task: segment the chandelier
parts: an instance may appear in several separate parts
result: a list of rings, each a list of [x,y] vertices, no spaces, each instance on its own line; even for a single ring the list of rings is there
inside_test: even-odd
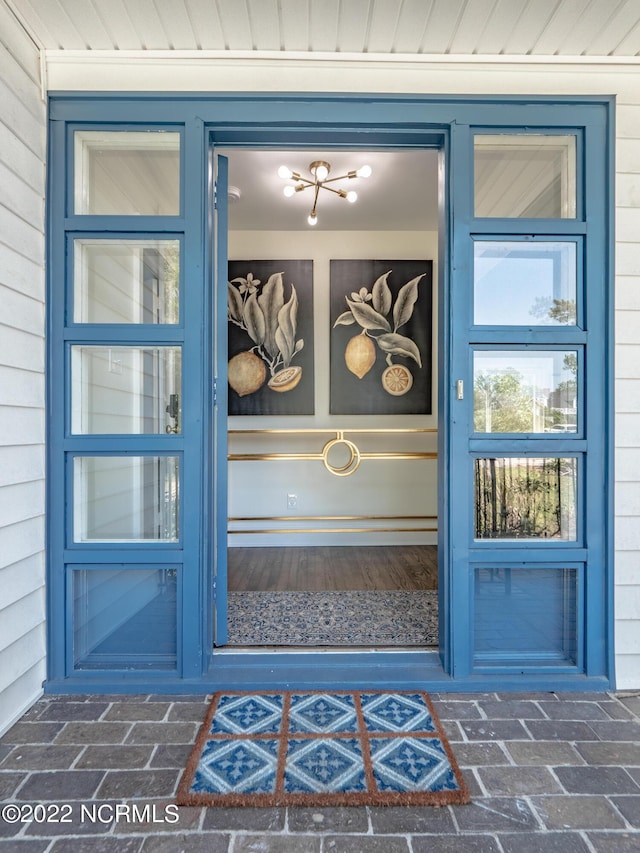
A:
[[[348,191],[341,188],[336,188],[326,185],[334,182],[349,179],[370,177],[372,171],[370,166],[365,165],[356,170],[352,170],[343,175],[329,179],[330,164],[322,160],[312,161],[308,168],[313,178],[307,178],[283,165],[278,169],[278,175],[285,180],[290,180],[295,182],[284,187],[284,196],[290,197],[310,187],[315,191],[312,208],[307,220],[310,225],[315,225],[317,221],[317,215],[316,211],[320,189],[327,190],[352,203],[357,200],[357,194],[354,190]]]

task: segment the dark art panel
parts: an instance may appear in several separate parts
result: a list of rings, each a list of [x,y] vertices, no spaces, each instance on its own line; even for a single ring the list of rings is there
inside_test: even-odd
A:
[[[314,414],[313,262],[309,260],[239,260],[228,262],[228,347],[229,363],[228,367],[229,395],[228,410],[230,415],[275,415]]]
[[[432,262],[424,260],[332,260],[330,268],[331,322],[330,411],[334,414],[430,414],[432,410]]]

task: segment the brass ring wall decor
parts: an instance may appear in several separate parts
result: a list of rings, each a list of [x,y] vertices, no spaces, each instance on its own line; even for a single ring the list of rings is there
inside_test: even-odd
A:
[[[329,472],[337,476],[348,476],[354,473],[360,465],[361,459],[360,451],[354,443],[344,438],[343,433],[339,431],[336,438],[329,440],[323,448],[322,455],[322,460],[325,467]],[[349,461],[345,465],[338,467],[331,464],[328,459],[328,455],[331,449],[340,444],[344,445],[350,450],[350,456]]]
[[[290,434],[301,435],[310,434],[333,433],[334,437],[325,444],[321,452],[291,453],[270,453],[258,452],[228,453],[227,458],[229,462],[246,461],[304,461],[317,460],[322,461],[327,471],[336,476],[346,477],[354,473],[358,468],[362,460],[437,460],[437,452],[429,451],[360,451],[356,444],[344,437],[345,432],[371,434],[399,434],[438,433],[436,428],[371,428],[334,430],[321,428],[293,429],[263,429],[229,430],[229,436],[240,435],[269,435]],[[331,464],[328,458],[330,450],[338,444],[346,446],[349,452],[349,458],[345,465],[339,466]]]

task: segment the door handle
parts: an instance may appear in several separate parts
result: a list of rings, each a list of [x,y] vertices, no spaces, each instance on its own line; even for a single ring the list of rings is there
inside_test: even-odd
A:
[[[174,393],[169,395],[169,403],[166,407],[165,410],[169,417],[174,420],[174,425],[167,425],[165,430],[167,434],[176,434],[180,430],[178,418],[179,414],[179,395]]]

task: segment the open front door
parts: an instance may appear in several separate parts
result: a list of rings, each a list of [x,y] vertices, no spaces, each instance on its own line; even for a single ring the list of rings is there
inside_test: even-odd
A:
[[[456,125],[453,162],[473,162],[473,180],[455,174],[455,189],[453,311],[450,425],[450,488],[453,595],[454,677],[507,673],[518,676],[532,673],[605,676],[605,542],[602,532],[607,507],[604,457],[606,364],[605,271],[602,163],[585,161],[586,152],[597,151],[602,132],[597,117],[584,127],[553,127],[558,113],[542,108],[527,113],[528,126],[477,130]]]
[[[213,181],[213,212],[211,226],[213,249],[213,304],[214,310],[213,327],[214,399],[213,430],[214,449],[213,488],[214,533],[213,554],[213,588],[214,610],[213,636],[215,647],[227,644],[227,383],[227,287],[228,177],[228,159],[212,151],[211,170]]]

